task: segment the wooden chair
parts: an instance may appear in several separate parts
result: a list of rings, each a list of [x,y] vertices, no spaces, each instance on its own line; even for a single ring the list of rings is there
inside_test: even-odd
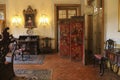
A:
[[[100,70],[100,75],[101,77],[104,73],[105,60],[107,59],[100,54],[95,54],[94,57],[94,67],[96,64],[96,60],[98,62]]]
[[[106,42],[105,46],[105,50],[111,50],[109,51],[114,50],[114,46],[115,44],[113,40],[112,39],[108,39]]]
[[[106,64],[106,60],[108,60],[108,57],[107,56],[109,55],[106,51],[110,50],[110,51],[114,49],[114,41],[111,39],[110,39],[106,41],[105,47],[105,53],[103,57],[101,54],[102,53],[96,54],[94,56],[94,64],[95,66],[95,62],[98,61],[99,62],[100,72],[101,77],[104,73],[104,71]],[[110,67],[111,67],[111,66],[110,65]]]
[[[115,50],[114,46],[115,44],[113,40],[111,39],[110,39],[106,41],[105,48],[105,54],[104,54],[106,59],[108,60],[110,58],[111,54],[111,52]],[[114,56],[113,59],[109,60],[110,62],[110,68],[112,71],[112,64],[116,63],[115,62],[115,56],[113,55]]]

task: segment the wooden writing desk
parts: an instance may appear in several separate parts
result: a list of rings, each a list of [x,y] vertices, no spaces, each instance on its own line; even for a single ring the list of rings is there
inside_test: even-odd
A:
[[[27,49],[30,54],[38,54],[39,52],[39,36],[34,36],[36,35],[32,36],[34,35],[30,36],[23,35],[21,36],[20,36],[18,40],[18,44],[21,46],[24,45],[26,49]]]
[[[108,60],[110,63],[110,69],[117,73],[119,70],[118,70],[120,66],[120,50],[119,49],[115,49],[110,51],[108,50],[106,50],[106,56]]]

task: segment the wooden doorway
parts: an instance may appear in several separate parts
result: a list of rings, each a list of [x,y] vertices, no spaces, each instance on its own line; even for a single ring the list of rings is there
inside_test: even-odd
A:
[[[58,24],[59,20],[66,19],[70,19],[72,15],[73,16],[80,16],[81,11],[81,7],[80,4],[55,4],[55,42],[56,46],[55,44],[56,50],[56,52],[59,52],[59,35],[60,31],[59,33],[59,28]]]
[[[92,14],[88,14],[86,18],[87,25],[86,34],[87,32],[86,43],[87,43],[86,48],[86,57],[85,55],[86,59],[86,64],[92,63],[93,59],[94,58],[92,58],[94,54],[102,54],[104,49],[104,0],[90,0],[93,2],[88,2],[88,6],[94,6],[94,13]],[[95,5],[92,4],[95,3]]]

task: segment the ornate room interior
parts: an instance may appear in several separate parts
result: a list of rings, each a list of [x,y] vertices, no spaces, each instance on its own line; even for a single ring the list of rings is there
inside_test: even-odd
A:
[[[120,0],[64,0],[66,1],[60,0],[35,0],[37,1],[31,0],[19,0],[21,1],[13,0],[0,0],[0,73],[0,80],[110,80],[108,79],[117,80],[120,78],[120,38],[117,36],[120,36],[120,25],[119,27],[120,19],[119,21],[120,15]]]

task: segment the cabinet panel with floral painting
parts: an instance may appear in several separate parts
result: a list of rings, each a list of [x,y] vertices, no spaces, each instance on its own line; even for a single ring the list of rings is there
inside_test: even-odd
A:
[[[65,19],[64,20],[60,20],[59,22],[60,34],[60,55],[66,57],[70,57],[70,25],[69,20]]]
[[[60,34],[60,54],[61,56],[66,57],[66,56],[70,58],[72,60],[83,61],[84,57],[83,59],[84,53],[84,17],[80,16],[76,17],[73,17],[69,20],[62,20],[59,22]]]
[[[83,60],[83,56],[84,50],[83,52],[84,44],[84,17],[73,17],[70,22],[70,38],[71,42],[70,40],[71,46],[70,44],[71,54],[71,59],[74,60],[78,60],[82,61]]]

